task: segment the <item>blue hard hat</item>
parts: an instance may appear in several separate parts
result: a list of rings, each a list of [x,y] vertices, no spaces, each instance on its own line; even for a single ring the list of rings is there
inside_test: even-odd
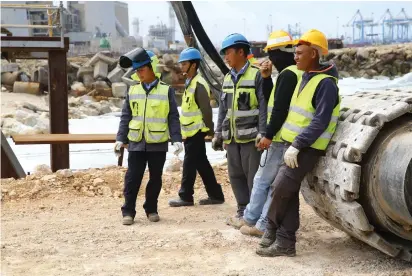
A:
[[[234,33],[229,35],[223,40],[222,45],[220,52],[220,54],[222,54],[223,55],[226,49],[235,45],[245,45],[249,47],[250,47],[250,44],[248,40],[242,35],[238,33]]]
[[[149,50],[146,50],[146,51],[150,58],[151,58],[156,55],[155,54],[155,53]]]
[[[143,51],[138,55],[137,54],[132,62],[132,68],[135,70],[147,64],[151,63],[151,59],[150,52],[154,55],[154,53],[150,51],[148,51],[142,48]]]
[[[178,62],[180,63],[181,62],[193,60],[201,60],[201,53],[196,48],[191,47],[184,49],[181,53],[179,57],[179,58]]]

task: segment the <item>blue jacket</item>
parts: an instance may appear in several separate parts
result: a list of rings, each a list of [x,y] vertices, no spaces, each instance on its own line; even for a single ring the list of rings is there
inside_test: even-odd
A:
[[[132,118],[132,115],[129,102],[129,94],[127,94],[122,110],[118,133],[117,132],[116,141],[120,141],[128,145],[128,151],[161,151],[168,152],[168,142],[160,143],[146,143],[144,138],[139,142],[129,142],[127,137],[129,130],[129,123]],[[168,117],[168,123],[170,135],[172,142],[182,142],[182,138],[179,118],[179,114],[176,103],[174,89],[169,87],[168,95],[169,101],[169,107],[170,109]],[[147,94],[158,84],[159,80],[157,80],[156,85],[150,86],[148,90],[144,84],[143,87]]]

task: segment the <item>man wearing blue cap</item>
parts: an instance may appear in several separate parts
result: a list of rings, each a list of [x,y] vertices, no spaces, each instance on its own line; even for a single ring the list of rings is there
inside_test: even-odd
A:
[[[222,90],[222,95],[220,100],[218,121],[215,136],[212,141],[212,147],[216,150],[222,150],[223,142],[227,151],[228,169],[231,184],[237,203],[237,215],[229,219],[227,223],[237,228],[241,227],[243,220],[243,216],[246,206],[249,202],[255,174],[258,169],[260,157],[260,153],[256,147],[261,137],[264,136],[266,128],[267,106],[262,90],[262,77],[258,68],[248,62],[248,55],[250,52],[250,44],[244,36],[238,33],[234,33],[226,37],[222,43],[221,54],[224,54],[226,60],[231,69],[229,73],[224,78]]]
[[[183,73],[186,77],[185,90],[182,100],[182,104],[181,108],[182,112],[180,118],[182,134],[186,139],[184,144],[185,148],[185,155],[183,165],[183,172],[180,191],[178,199],[169,200],[170,207],[190,206],[194,205],[193,195],[196,176],[197,171],[203,180],[208,197],[199,201],[199,205],[221,204],[225,201],[221,186],[217,182],[215,175],[206,154],[205,137],[207,135],[213,136],[213,129],[214,129],[212,109],[210,105],[210,89],[207,83],[197,72],[201,59],[201,54],[196,48],[187,48],[180,53],[179,62]]]
[[[146,167],[148,164],[150,177],[146,189],[146,200],[143,206],[148,219],[153,222],[159,221],[157,205],[162,183],[162,174],[168,148],[168,140],[171,138],[177,156],[183,149],[178,110],[173,89],[158,79],[153,70],[150,57],[144,48],[136,48],[120,58],[119,63],[121,67],[135,69],[141,82],[130,87],[123,108],[115,145],[115,152],[117,156],[122,146],[128,143],[128,169],[125,176],[124,193],[125,202],[121,209],[123,217],[123,225],[132,225],[136,214],[135,208],[137,196]]]

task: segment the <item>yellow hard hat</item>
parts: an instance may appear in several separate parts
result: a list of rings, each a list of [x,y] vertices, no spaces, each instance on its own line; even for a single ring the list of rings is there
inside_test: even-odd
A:
[[[279,30],[271,33],[269,37],[267,42],[267,46],[263,49],[266,51],[278,48],[285,47],[285,46],[293,44],[293,40],[289,33],[285,31],[281,30]]]
[[[309,46],[315,46],[321,49],[323,55],[326,55],[328,52],[328,41],[326,37],[323,33],[318,30],[314,29],[311,29],[305,33],[298,39],[294,41],[294,45],[301,44],[309,44]]]

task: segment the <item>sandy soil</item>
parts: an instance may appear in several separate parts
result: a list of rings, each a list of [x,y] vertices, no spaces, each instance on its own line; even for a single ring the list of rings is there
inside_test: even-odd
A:
[[[3,115],[9,113],[10,113],[14,114],[18,106],[23,103],[30,103],[40,108],[42,108],[48,110],[48,105],[47,107],[46,102],[47,96],[39,96],[28,94],[19,93],[1,92],[0,96],[1,106],[1,114]]]
[[[125,169],[90,170],[86,173],[66,174],[67,178],[48,176],[28,176],[25,181],[2,180],[1,253],[1,275],[227,275],[412,275],[411,264],[391,258],[335,229],[314,214],[311,208],[301,198],[301,225],[298,235],[297,256],[293,258],[282,257],[272,258],[261,258],[254,253],[259,239],[245,236],[225,224],[225,219],[235,213],[235,202],[228,182],[226,167],[215,168],[218,179],[223,185],[227,201],[224,205],[184,207],[176,209],[168,207],[167,200],[177,195],[180,173],[167,173],[164,177],[164,186],[159,199],[160,222],[152,223],[147,220],[141,207],[144,199],[144,186],[138,198],[136,222],[133,226],[123,226],[121,222],[120,207],[123,201],[119,194]],[[206,196],[199,179],[196,184],[196,199]],[[107,185],[111,192],[103,196],[101,190]],[[90,183],[99,183],[94,189]]]

